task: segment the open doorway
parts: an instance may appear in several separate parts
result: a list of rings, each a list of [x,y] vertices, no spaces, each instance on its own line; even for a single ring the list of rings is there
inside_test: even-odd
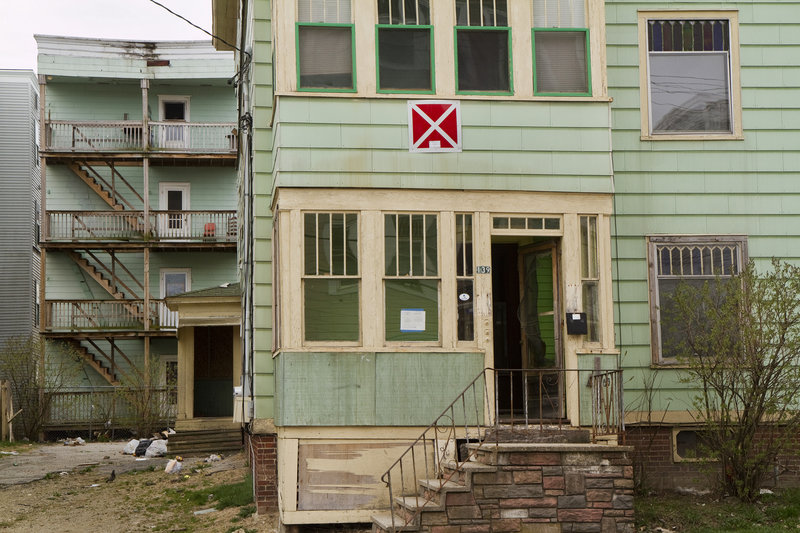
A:
[[[551,239],[512,238],[507,236],[492,242],[492,270],[494,366],[498,371],[498,396],[500,417],[517,419],[527,415],[528,419],[551,421],[564,420],[563,376],[560,371],[563,367],[560,333],[559,255],[558,241]]]
[[[233,417],[233,326],[228,326],[194,327],[194,402],[193,409],[194,417]]]

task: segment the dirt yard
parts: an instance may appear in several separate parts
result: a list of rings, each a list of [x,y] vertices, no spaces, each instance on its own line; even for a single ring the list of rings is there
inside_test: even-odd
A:
[[[167,458],[157,458],[140,461],[120,453],[125,443],[89,443],[83,446],[67,447],[59,444],[36,446],[1,447],[0,452],[0,531],[118,532],[127,531],[144,531],[275,532],[277,523],[275,516],[255,516],[253,505],[234,506],[219,510],[197,514],[219,505],[214,493],[217,488],[220,495],[225,489],[221,486],[242,483],[249,472],[242,453],[223,458],[220,462],[205,463],[202,457],[185,459],[180,474],[164,474]],[[113,469],[114,481],[109,481]]]

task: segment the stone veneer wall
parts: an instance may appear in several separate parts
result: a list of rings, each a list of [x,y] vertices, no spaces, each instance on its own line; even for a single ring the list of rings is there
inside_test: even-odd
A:
[[[472,491],[463,493],[453,492],[447,494],[448,525],[431,526],[430,533],[481,533],[488,532],[559,533],[632,533],[634,529],[632,447],[580,444],[526,445],[500,444],[496,462],[492,457],[494,447],[490,446],[478,453],[477,462],[497,466],[496,472],[473,472],[472,477]]]
[[[273,435],[255,435],[245,432],[246,446],[251,467],[253,472],[254,488],[254,497],[258,514],[277,511],[278,507],[277,474],[277,437]]]

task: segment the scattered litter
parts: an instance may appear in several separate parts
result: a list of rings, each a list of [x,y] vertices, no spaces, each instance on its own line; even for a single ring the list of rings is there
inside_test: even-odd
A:
[[[74,439],[65,439],[62,443],[66,446],[72,446],[85,445],[85,441],[80,437],[78,437]]]
[[[182,468],[182,462],[177,458],[175,459],[171,459],[167,464],[164,471],[168,474],[176,474],[180,472]]]
[[[215,508],[210,508],[206,509],[200,510],[193,512],[194,516],[201,515],[212,513],[217,511],[217,509]]]
[[[137,461],[146,461],[150,458],[144,457],[140,457],[135,459]]]
[[[2,451],[0,454],[5,455],[13,455],[15,456],[20,454],[16,451],[9,451],[11,452]]]
[[[764,488],[761,488],[759,492],[760,495],[771,495],[775,493],[772,490]]]
[[[94,484],[90,485],[90,488],[95,488],[100,486],[100,484]]]
[[[222,460],[221,456],[220,456],[216,454],[213,454],[204,460],[205,463],[209,463],[221,461]]]
[[[711,491],[707,489],[702,489],[690,488],[678,487],[674,490],[677,492],[684,495],[697,496],[703,496],[707,495],[711,493]]]
[[[153,440],[146,450],[145,455],[147,457],[160,457],[166,455],[167,451],[167,441],[162,439],[157,440]]]
[[[58,473],[60,474],[58,475],[63,476],[67,476],[68,474],[68,472],[64,471]]]
[[[130,455],[134,455],[135,452],[139,444],[139,440],[135,439],[133,439],[126,444],[123,449],[122,454]]]
[[[170,435],[176,434],[176,432],[175,430],[171,428],[167,428],[166,432]]]

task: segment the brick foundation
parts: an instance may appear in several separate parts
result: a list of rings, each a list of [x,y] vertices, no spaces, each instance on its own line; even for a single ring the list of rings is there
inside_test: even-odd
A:
[[[278,511],[277,474],[277,437],[273,435],[252,435],[245,432],[245,444],[253,474],[254,484],[254,496],[258,514]]]
[[[688,488],[708,489],[713,487],[719,476],[719,468],[712,463],[704,463],[689,461],[675,461],[673,455],[673,428],[668,426],[629,427],[626,431],[625,443],[635,448],[631,455],[635,468],[636,481],[642,488],[660,491]],[[800,487],[800,454],[795,452],[780,456],[773,469],[774,474],[764,481],[764,487]],[[795,450],[800,442],[800,435],[798,435]]]

